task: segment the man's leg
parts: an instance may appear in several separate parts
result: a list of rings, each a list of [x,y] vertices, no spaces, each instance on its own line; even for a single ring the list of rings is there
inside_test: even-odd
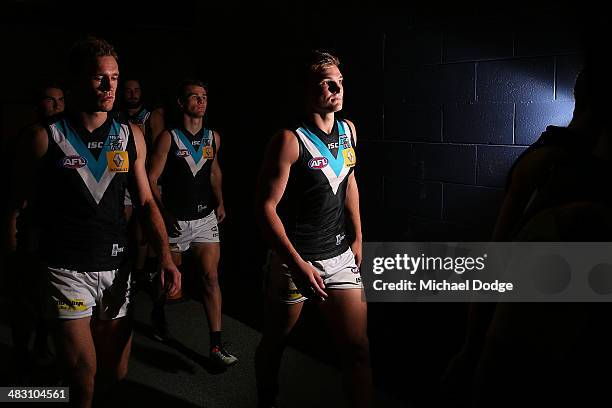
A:
[[[255,359],[255,366],[258,397],[258,408],[264,408],[273,407],[278,391],[278,375],[281,361],[287,338],[300,316],[305,300],[297,290],[290,277],[286,266],[282,265],[277,255],[271,254],[265,280],[264,319],[263,336],[256,350]]]
[[[367,334],[367,305],[363,298],[363,289],[331,289],[327,291],[329,298],[324,302],[319,303],[322,313],[326,319],[331,332],[334,338],[341,356],[343,369],[344,384],[351,407],[369,407],[372,391],[372,380],[369,356],[369,344]]]
[[[131,348],[132,332],[132,323],[130,317],[123,317],[112,320],[94,320],[91,328],[93,336],[97,358],[98,373],[96,379],[97,391],[104,392],[106,388],[123,379],[127,376],[129,356]]]
[[[153,336],[160,341],[167,341],[173,339],[169,331],[165,311],[166,301],[167,299],[160,282],[160,276],[157,276],[154,285],[154,289],[152,290],[153,296],[153,308],[151,312],[151,321],[153,328]],[[173,251],[171,253],[172,260],[179,269],[182,264],[182,253]]]
[[[222,315],[222,297],[218,277],[218,267],[220,256],[220,246],[219,242],[209,242],[205,243],[199,242],[197,243],[192,243],[192,250],[196,259],[196,265],[197,271],[202,280],[203,298],[204,307],[209,326],[210,334],[210,356],[212,361],[222,367],[233,365],[239,360],[226,350],[221,341]]]
[[[57,319],[55,329],[55,340],[57,349],[63,368],[65,374],[65,378],[69,381],[71,405],[75,407],[91,407],[94,390],[94,383],[96,372],[96,352],[90,327],[90,317],[75,319]]]
[[[220,245],[217,241],[212,243],[193,243],[191,247],[197,261],[196,266],[202,280],[203,298],[205,311],[211,332],[216,332],[221,331],[222,321],[221,323],[222,305],[222,297],[218,279],[218,267],[220,256]]]
[[[265,302],[263,336],[256,350],[255,359],[255,366],[258,397],[258,408],[263,408],[272,407],[276,399],[278,392],[278,375],[280,368],[281,359],[286,345],[286,339],[297,322],[301,313],[304,303],[286,304],[279,301],[278,298],[267,298]]]

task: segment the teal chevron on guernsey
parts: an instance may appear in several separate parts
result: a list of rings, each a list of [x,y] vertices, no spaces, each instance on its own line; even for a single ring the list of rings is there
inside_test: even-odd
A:
[[[351,166],[346,164],[343,151],[352,147],[350,128],[342,120],[337,120],[336,125],[338,130],[337,149],[337,153],[335,157],[329,147],[322,141],[320,137],[305,125],[296,129],[297,136],[313,158],[325,158],[327,161],[323,167],[317,167],[325,176],[332,190],[333,194],[336,194],[340,185],[346,178],[350,174]]]
[[[210,146],[212,143],[213,134],[211,129],[203,129],[202,133],[203,135],[197,148],[193,146],[193,144],[188,136],[180,129],[172,129],[171,132],[173,138],[176,144],[180,149],[188,151],[190,154],[183,156],[188,165],[194,177],[201,169],[208,159],[203,159],[203,152],[204,146]]]
[[[82,163],[84,164],[76,169],[84,183],[94,199],[98,204],[115,174],[108,170],[107,153],[114,150],[125,150],[128,142],[129,129],[127,125],[118,123],[116,120],[112,120],[110,129],[97,160],[65,118],[50,125],[53,139],[66,156],[70,156],[83,158]]]
[[[342,154],[343,146],[339,143],[337,155],[335,157],[327,146],[310,130],[306,127],[300,127],[298,130],[302,132],[315,146],[321,155],[327,159],[336,176],[339,176],[344,166],[344,159]],[[346,134],[343,122],[337,120],[340,138]]]

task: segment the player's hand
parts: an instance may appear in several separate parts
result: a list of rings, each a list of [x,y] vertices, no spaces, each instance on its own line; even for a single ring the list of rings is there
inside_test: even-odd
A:
[[[215,211],[216,217],[217,217],[217,221],[219,224],[223,222],[223,221],[226,217],[226,213],[224,208],[224,204],[222,203],[218,205]]]
[[[302,260],[295,263],[290,269],[292,278],[297,288],[303,296],[311,298],[319,298],[324,301],[328,296],[324,289],[326,288],[322,278],[313,266],[309,263]]]
[[[362,260],[362,240],[360,239],[356,239],[351,245],[351,249],[354,255],[356,265],[360,268]]]
[[[160,272],[160,281],[162,290],[169,298],[175,295],[181,290],[181,275],[178,269],[175,264],[171,261],[160,264],[161,269]]]

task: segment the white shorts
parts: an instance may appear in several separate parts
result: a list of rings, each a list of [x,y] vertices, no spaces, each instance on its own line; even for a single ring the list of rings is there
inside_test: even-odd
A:
[[[354,255],[350,248],[340,255],[332,258],[318,261],[309,261],[322,278],[324,282],[326,289],[362,289],[363,286],[359,269],[356,265]],[[308,299],[297,288],[292,279],[290,271],[287,265],[283,263],[278,255],[271,251],[268,256],[268,261],[266,267],[266,271],[267,275],[264,281],[265,290],[269,295],[278,298],[282,303],[293,304],[302,302]]]
[[[187,221],[177,220],[180,227],[180,235],[177,237],[169,237],[170,250],[173,252],[183,252],[189,249],[192,243],[216,243],[220,242],[219,237],[219,233],[215,211],[212,211],[209,215],[203,218],[194,220]]]
[[[128,268],[105,271],[83,272],[61,268],[47,267],[47,301],[48,305],[46,313],[49,317],[64,319],[77,319],[92,316],[94,307],[96,311],[95,317],[101,320],[112,320],[126,316],[130,302],[130,272]]]

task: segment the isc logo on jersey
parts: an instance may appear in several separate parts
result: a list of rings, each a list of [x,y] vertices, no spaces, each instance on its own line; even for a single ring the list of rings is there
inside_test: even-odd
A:
[[[104,147],[104,143],[106,142],[101,141],[99,142],[88,142],[87,147],[90,149],[100,149]]]
[[[178,149],[176,152],[176,156],[181,157],[186,157],[191,155],[191,153],[186,149]]]
[[[72,169],[77,169],[87,165],[87,161],[84,157],[76,155],[71,155],[73,156],[68,156],[64,157],[61,161],[61,166],[65,168]]]
[[[310,159],[308,163],[308,167],[312,169],[320,169],[326,167],[328,164],[328,159],[324,157],[315,157],[311,159]]]

